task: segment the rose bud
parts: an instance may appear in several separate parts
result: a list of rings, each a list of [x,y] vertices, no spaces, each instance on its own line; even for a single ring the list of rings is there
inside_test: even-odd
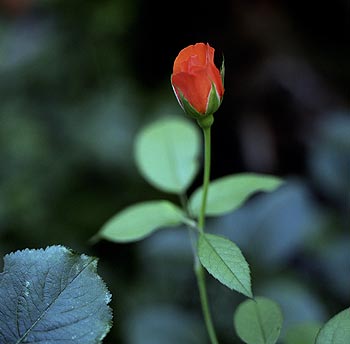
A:
[[[171,76],[171,83],[175,94],[180,105],[187,114],[197,120],[212,114],[217,111],[222,102],[224,91],[224,66],[223,62],[220,72],[214,63],[214,49],[209,44],[197,43],[198,44],[188,46],[180,51],[174,62],[173,68],[173,72]]]

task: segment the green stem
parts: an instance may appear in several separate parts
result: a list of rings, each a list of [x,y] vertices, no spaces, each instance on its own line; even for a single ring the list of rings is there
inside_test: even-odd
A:
[[[204,165],[203,188],[202,201],[201,208],[198,221],[198,227],[201,235],[203,235],[204,231],[206,208],[208,189],[210,178],[211,152],[211,134],[210,127],[211,129],[212,119],[210,125],[202,125],[199,123],[203,130],[204,140]],[[205,272],[197,256],[196,255],[195,262],[195,270],[199,291],[203,314],[207,330],[211,343],[212,344],[218,344],[217,338],[213,324],[209,306],[206,286],[205,277]]]
[[[195,267],[195,272],[196,274],[199,291],[202,309],[202,311],[204,318],[206,327],[211,343],[212,344],[218,344],[218,342],[213,323],[210,311],[207,294],[205,279],[205,272],[202,266],[197,257],[196,256]]]
[[[210,127],[203,127],[204,143],[204,168],[203,185],[203,189],[201,209],[199,216],[198,225],[200,232],[203,233],[204,231],[205,220],[206,208],[208,189],[210,178],[211,153],[211,132]]]

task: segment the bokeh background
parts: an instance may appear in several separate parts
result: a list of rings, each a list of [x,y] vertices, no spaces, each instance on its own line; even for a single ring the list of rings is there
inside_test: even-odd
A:
[[[17,249],[45,247],[54,244],[61,244],[81,252],[99,257],[99,272],[113,294],[114,325],[104,344],[198,344],[208,343],[201,315],[187,231],[181,228],[160,231],[140,243],[118,244],[102,241],[92,245],[89,240],[113,214],[131,204],[145,200],[169,197],[148,185],[138,173],[133,156],[134,135],[146,124],[165,115],[184,116],[174,96],[169,82],[173,61],[180,49],[195,42],[208,42],[215,48],[218,66],[224,56],[226,69],[224,102],[214,118],[212,179],[228,174],[250,171],[278,175],[288,182],[274,193],[254,195],[240,210],[226,216],[208,220],[208,229],[227,236],[239,245],[251,266],[254,294],[271,297],[281,305],[285,319],[282,334],[293,326],[303,322],[322,323],[350,305],[350,82],[350,6],[347,0],[327,2],[269,1],[227,1],[174,3],[138,0],[0,0],[0,252],[2,256]],[[245,299],[208,277],[209,296],[221,344],[239,342],[232,326],[233,309]],[[200,174],[192,187],[197,187],[202,179]]]

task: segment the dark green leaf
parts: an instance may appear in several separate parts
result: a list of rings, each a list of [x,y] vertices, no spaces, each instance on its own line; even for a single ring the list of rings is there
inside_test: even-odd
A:
[[[257,297],[254,299],[247,300],[240,304],[236,310],[234,317],[234,324],[236,332],[243,341],[248,344],[272,344],[276,343],[279,337],[283,320],[281,309],[277,303],[265,297]]]
[[[33,343],[54,344],[91,344],[100,343],[111,327],[112,313],[108,304],[111,299],[111,295],[102,280],[96,272],[97,264],[97,259],[89,256],[76,254],[62,246],[52,246],[45,249],[27,249],[8,254],[4,258],[4,271],[0,276],[0,296],[2,301],[0,305],[0,343],[7,344]]]
[[[210,274],[211,274],[223,284],[229,288],[237,291],[249,297],[252,297],[250,274],[249,266],[239,248],[235,243],[225,238],[216,235],[208,234],[201,234],[198,243],[198,255],[202,264]]]

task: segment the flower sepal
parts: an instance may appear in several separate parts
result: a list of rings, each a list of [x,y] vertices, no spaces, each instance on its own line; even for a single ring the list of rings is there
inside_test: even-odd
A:
[[[213,114],[217,111],[221,104],[222,98],[221,100],[219,96],[214,83],[212,83],[212,87],[209,94],[208,99],[206,111],[204,114],[197,111],[184,96],[180,91],[179,94],[179,100],[178,98],[179,103],[186,114],[192,118],[197,119],[197,120],[202,118]]]
[[[183,95],[180,91],[179,98],[179,102],[182,108],[186,114],[192,118],[197,119],[197,120],[205,116],[205,114],[203,114],[197,111],[189,102]]]
[[[225,71],[224,58],[223,56],[222,63],[220,69],[220,74],[222,82],[223,87],[224,87]]]
[[[212,83],[212,87],[209,94],[206,112],[205,115],[208,115],[213,114],[217,111],[221,104],[222,99],[218,94],[218,92],[214,83]]]

